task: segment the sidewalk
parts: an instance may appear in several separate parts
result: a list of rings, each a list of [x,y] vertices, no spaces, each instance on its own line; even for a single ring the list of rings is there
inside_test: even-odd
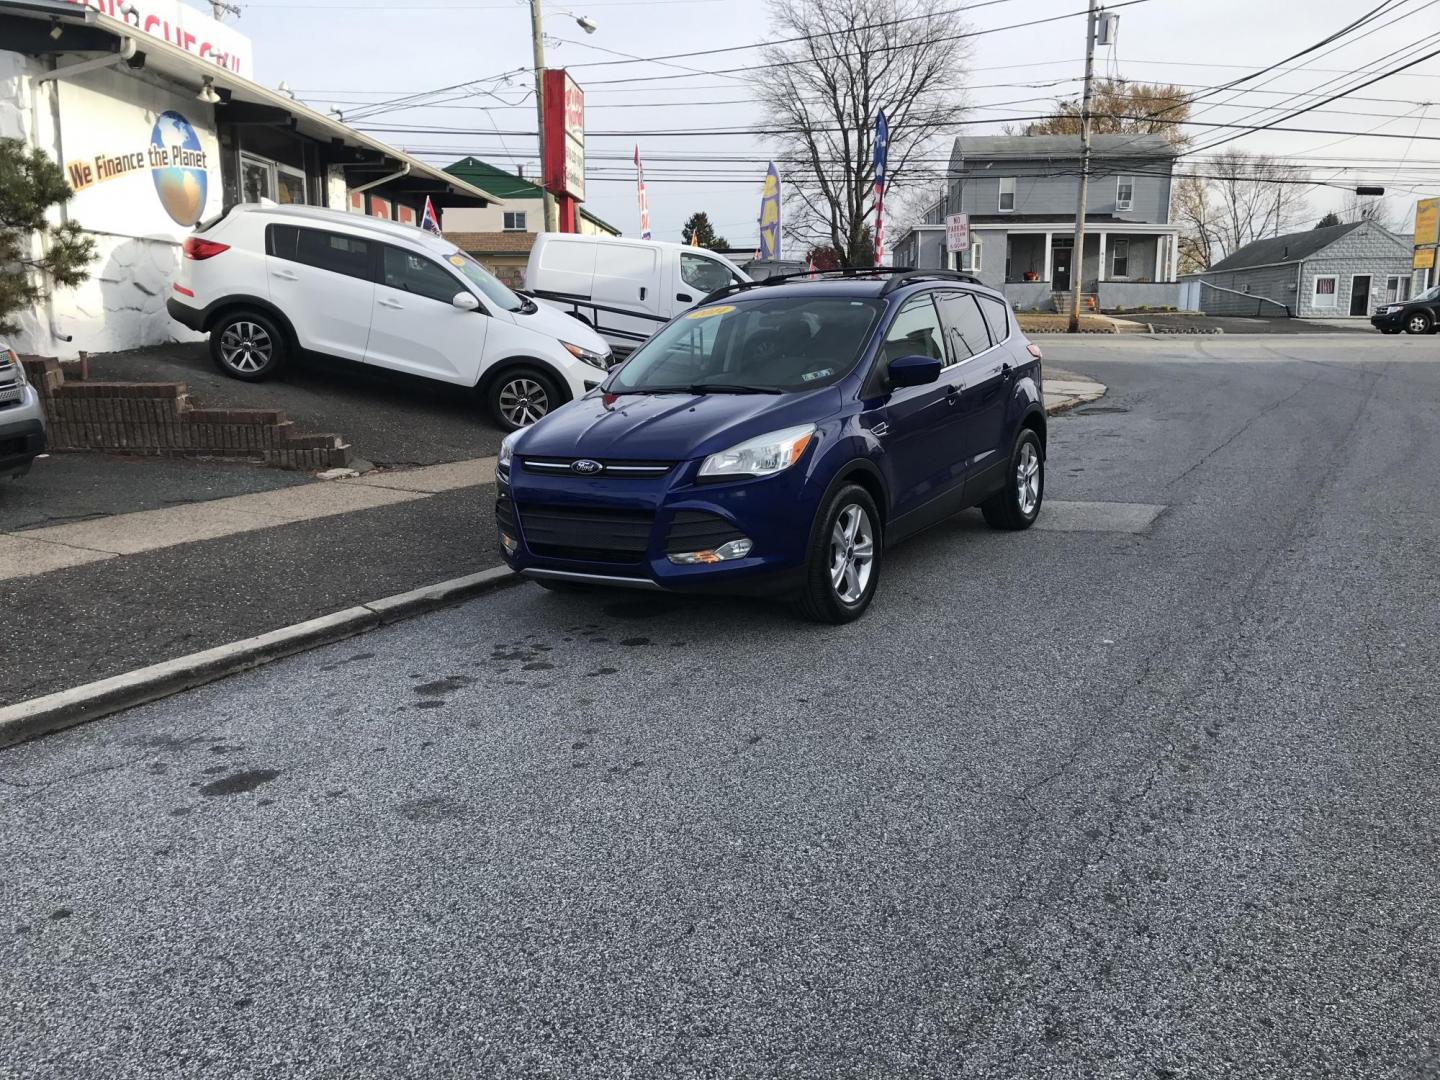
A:
[[[198,470],[181,474],[185,489],[169,493],[151,481],[141,485],[144,508],[128,513],[97,513],[70,504],[71,522],[44,506],[27,503],[0,518],[0,609],[6,612],[5,664],[0,666],[0,705],[18,702],[326,615],[347,607],[498,566],[493,523],[494,457],[480,457],[411,469],[379,470],[354,478],[322,481],[300,474],[203,462],[186,463]],[[1058,413],[1104,394],[1104,386],[1070,372],[1052,369],[1046,378],[1046,409]],[[75,470],[67,457],[38,461],[32,477]],[[204,499],[203,492],[239,483],[243,494]],[[144,470],[146,466],[128,460],[123,467]]]

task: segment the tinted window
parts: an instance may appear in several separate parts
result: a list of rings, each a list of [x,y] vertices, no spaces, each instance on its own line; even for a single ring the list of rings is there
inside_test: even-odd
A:
[[[833,384],[853,369],[872,333],[883,304],[879,300],[854,298],[757,296],[752,299],[732,298],[687,312],[666,325],[638,349],[606,384],[611,392],[677,390],[709,383],[779,390],[806,390]]]
[[[383,285],[449,304],[456,294],[464,290],[455,277],[433,261],[421,255],[386,245],[383,254]]]
[[[891,361],[905,356],[918,355],[936,358],[948,363],[943,341],[943,332],[933,301],[927,295],[907,301],[895,317],[885,335],[883,350],[883,362],[887,364]]]
[[[688,252],[681,252],[681,277],[686,284],[705,293],[711,292],[731,284],[734,279],[729,269],[723,264],[713,259]]]
[[[940,299],[940,307],[949,336],[952,350],[957,361],[962,361],[988,349],[991,343],[985,320],[973,295],[961,292],[943,293]]]
[[[369,242],[363,239],[342,234],[286,225],[272,225],[267,228],[267,247],[270,254],[280,258],[305,264],[329,271],[367,280],[371,278],[371,258]]]
[[[1009,312],[1005,303],[988,296],[978,296],[978,301],[993,342],[998,343],[1004,341],[1009,335]]]

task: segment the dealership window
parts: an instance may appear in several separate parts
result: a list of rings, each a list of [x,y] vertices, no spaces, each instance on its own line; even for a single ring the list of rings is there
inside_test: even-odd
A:
[[[527,231],[527,212],[503,212],[503,231],[510,232],[522,232]]]
[[[1314,278],[1313,295],[1313,306],[1318,309],[1335,309],[1337,302],[1337,277],[1333,275],[1318,275]]]
[[[307,201],[305,175],[301,170],[286,166],[256,155],[242,152],[240,156],[240,167],[243,202],[257,202],[264,198],[283,204],[305,205]]]
[[[1126,239],[1114,239],[1112,243],[1112,277],[1119,278],[1128,277],[1129,241]]]
[[[999,181],[999,195],[998,208],[999,212],[1013,212],[1015,208],[1015,177],[1001,177]]]
[[[1134,189],[1133,177],[1123,176],[1117,178],[1116,205],[1117,211],[1126,211],[1131,210],[1133,205]]]

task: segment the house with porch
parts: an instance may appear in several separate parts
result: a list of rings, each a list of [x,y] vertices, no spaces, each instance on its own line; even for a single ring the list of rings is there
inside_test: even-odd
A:
[[[1083,146],[1079,135],[963,136],[954,141],[946,193],[895,245],[895,263],[964,269],[1005,294],[1018,310],[1068,310],[1075,274],[1080,276],[1085,306],[1106,312],[1177,306],[1178,226],[1171,223],[1170,208],[1175,151],[1161,134],[1093,136],[1084,251],[1077,258],[1073,235]],[[971,248],[962,254],[945,252],[944,219],[955,213],[969,214]]]

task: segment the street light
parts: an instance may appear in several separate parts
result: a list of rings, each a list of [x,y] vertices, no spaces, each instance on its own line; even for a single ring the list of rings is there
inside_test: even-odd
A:
[[[545,66],[544,55],[541,0],[530,0],[532,23],[532,40],[537,118],[537,130],[540,160],[540,181],[543,197],[545,230],[558,231],[557,207],[553,196],[545,186],[544,154],[545,150],[543,75]],[[562,14],[574,19],[577,25],[587,34],[593,34],[598,28],[596,23],[588,17],[576,15],[568,10],[551,14]]]

